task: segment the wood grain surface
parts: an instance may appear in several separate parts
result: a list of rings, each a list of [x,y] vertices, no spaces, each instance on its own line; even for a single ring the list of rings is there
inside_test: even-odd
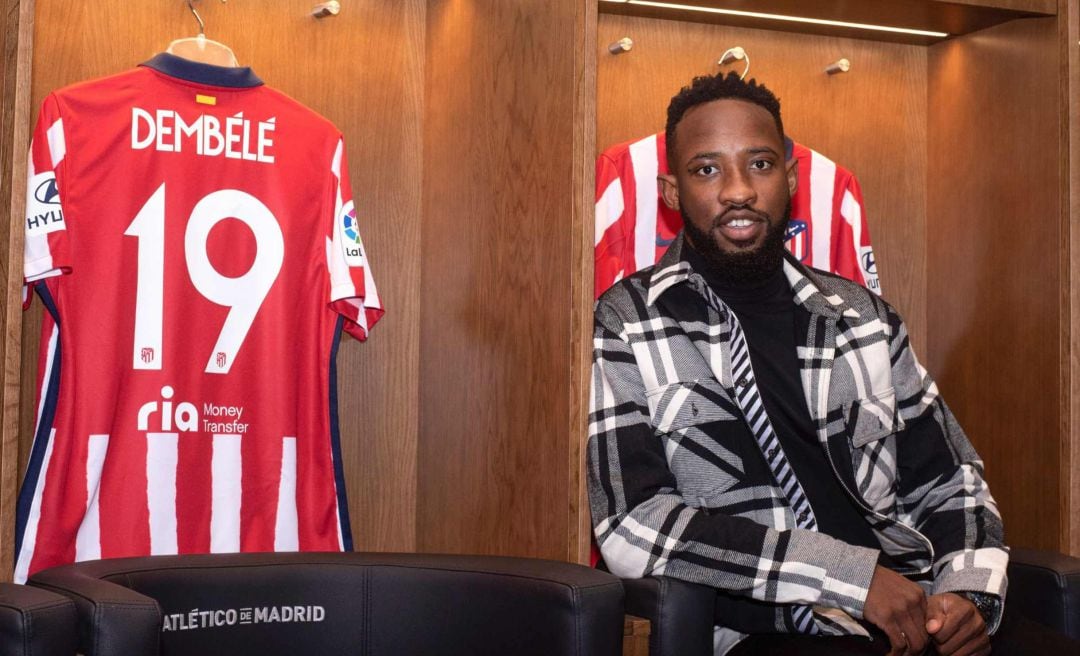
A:
[[[0,413],[0,573],[0,580],[9,580],[13,571],[14,519],[19,470],[18,461],[18,430],[20,391],[21,343],[22,227],[26,179],[26,144],[29,129],[30,73],[34,0],[4,0],[0,5],[0,50],[2,57],[0,68],[0,154],[0,207],[9,212],[9,220],[0,224],[0,286],[4,291],[5,302],[0,317],[0,332],[4,337],[2,345],[3,379]]]
[[[795,140],[817,150],[854,172],[862,186],[869,225],[885,298],[898,307],[906,319],[917,349],[925,344],[925,317],[923,301],[925,292],[926,140],[926,52],[925,47],[732,27],[601,14],[598,28],[597,119],[597,145],[598,151],[620,142],[638,138],[663,130],[669,99],[695,76],[719,72],[718,59],[727,48],[738,45],[747,51],[751,63],[750,76],[769,86],[781,99],[785,129]],[[607,45],[627,35],[636,42],[629,54],[610,55]],[[844,56],[853,64],[850,73],[831,76],[824,73],[825,66]],[[743,64],[737,61],[730,70],[743,71]]]
[[[576,30],[581,36],[581,47],[575,49],[578,60],[575,66],[577,78],[575,96],[573,161],[573,224],[571,228],[573,254],[571,284],[571,358],[569,374],[569,495],[568,560],[582,564],[589,564],[592,535],[586,480],[586,454],[593,337],[593,248],[595,184],[594,154],[596,147],[596,53],[597,9],[595,3],[587,2],[580,5]]]
[[[424,0],[374,0],[346,3],[339,17],[319,21],[308,16],[313,2],[306,0],[219,3],[206,0],[196,4],[205,21],[207,36],[230,45],[243,65],[251,65],[264,80],[329,118],[342,130],[350,157],[351,181],[367,250],[387,313],[364,345],[347,339],[339,351],[339,410],[348,495],[357,550],[412,550],[415,546],[416,447],[418,426],[419,260],[421,224],[421,170],[423,94]],[[172,39],[194,35],[198,28],[184,2],[38,0],[33,93],[35,110],[48,92],[63,85],[124,70],[163,50]],[[25,322],[22,437],[23,463],[31,440],[39,308]]]
[[[1080,85],[1080,4],[1075,0],[1062,0],[1058,23],[1063,55],[1061,66],[1066,121],[1063,128],[1068,136],[1067,146],[1062,154],[1063,172],[1067,177],[1068,191],[1062,196],[1068,210],[1062,217],[1063,229],[1068,236],[1067,247],[1062,249],[1063,256],[1062,269],[1068,277],[1062,288],[1063,296],[1062,307],[1069,310],[1062,313],[1062,383],[1067,393],[1062,396],[1062,443],[1061,448],[1062,496],[1061,505],[1064,516],[1061,541],[1063,551],[1080,557],[1080,229],[1073,227],[1073,217],[1080,216]]]
[[[573,297],[574,249],[580,238],[572,232],[581,200],[574,195],[574,148],[584,137],[573,132],[580,83],[576,53],[583,47],[580,0],[456,1],[429,1],[427,87],[431,108],[425,122],[424,242],[422,251],[421,402],[419,461],[418,544],[421,550],[510,554],[567,560],[570,498],[568,442]]]
[[[1003,513],[1008,541],[1017,546],[1057,550],[1061,545],[1060,323],[1062,278],[1058,254],[1062,241],[1059,45],[1055,19],[1034,19],[1010,23],[930,48],[930,72],[928,267],[927,314],[933,318],[929,335],[929,356],[942,392],[986,463],[987,478]]]

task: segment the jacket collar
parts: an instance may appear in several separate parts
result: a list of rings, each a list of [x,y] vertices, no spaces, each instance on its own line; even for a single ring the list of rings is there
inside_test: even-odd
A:
[[[826,293],[822,290],[826,287],[816,273],[796,260],[793,255],[785,250],[783,266],[784,273],[794,293],[796,303],[806,308],[809,312],[836,319],[842,316],[850,318],[858,318],[860,314],[838,295]],[[684,231],[681,231],[653,269],[647,285],[648,289],[647,304],[652,306],[661,295],[674,286],[686,282],[701,292],[707,284],[701,274],[695,271],[682,255],[685,240]]]

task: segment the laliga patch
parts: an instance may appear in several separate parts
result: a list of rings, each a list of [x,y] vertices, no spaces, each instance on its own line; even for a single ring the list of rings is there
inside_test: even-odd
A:
[[[349,266],[362,266],[364,258],[363,246],[359,231],[355,206],[353,202],[349,201],[342,208],[338,223],[345,260]]]
[[[32,236],[39,236],[52,232],[65,229],[63,210],[60,203],[60,197],[54,172],[49,171],[33,176],[28,185],[28,193],[26,209],[26,222],[25,226],[26,234]]]

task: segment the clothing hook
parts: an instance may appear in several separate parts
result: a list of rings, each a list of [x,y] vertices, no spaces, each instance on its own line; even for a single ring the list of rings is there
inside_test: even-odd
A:
[[[745,62],[745,67],[739,79],[745,79],[750,69],[750,57],[742,47],[736,46],[725,51],[718,62],[718,65],[723,66],[737,60],[741,60]]]
[[[199,35],[205,35],[205,24],[203,20],[195,8],[192,0],[186,0],[187,5],[189,9],[194,16],[198,24],[199,28]],[[222,4],[226,4],[228,0],[221,0]]]

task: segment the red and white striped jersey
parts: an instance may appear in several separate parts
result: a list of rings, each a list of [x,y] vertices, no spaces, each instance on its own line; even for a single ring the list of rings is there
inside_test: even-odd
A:
[[[341,134],[329,121],[262,83],[249,69],[208,66],[161,54],[135,70],[58,90],[45,99],[31,147],[26,223],[25,278],[46,304],[40,352],[38,421],[30,462],[18,500],[15,579],[21,581],[37,570],[71,561],[152,554],[254,551],[337,550],[352,548],[338,445],[334,360],[341,330],[363,340],[383,311],[360,237]]]
[[[656,176],[668,173],[665,134],[661,133],[635,141],[611,146],[600,155],[596,166],[595,266],[594,293],[597,298],[619,279],[656,263],[684,225],[680,213],[667,207],[660,196]],[[880,294],[880,286],[864,210],[861,189],[853,174],[817,152],[800,144],[788,141],[791,156],[799,162],[798,187],[792,198],[792,213],[785,244],[804,264],[835,273],[859,283]]]

